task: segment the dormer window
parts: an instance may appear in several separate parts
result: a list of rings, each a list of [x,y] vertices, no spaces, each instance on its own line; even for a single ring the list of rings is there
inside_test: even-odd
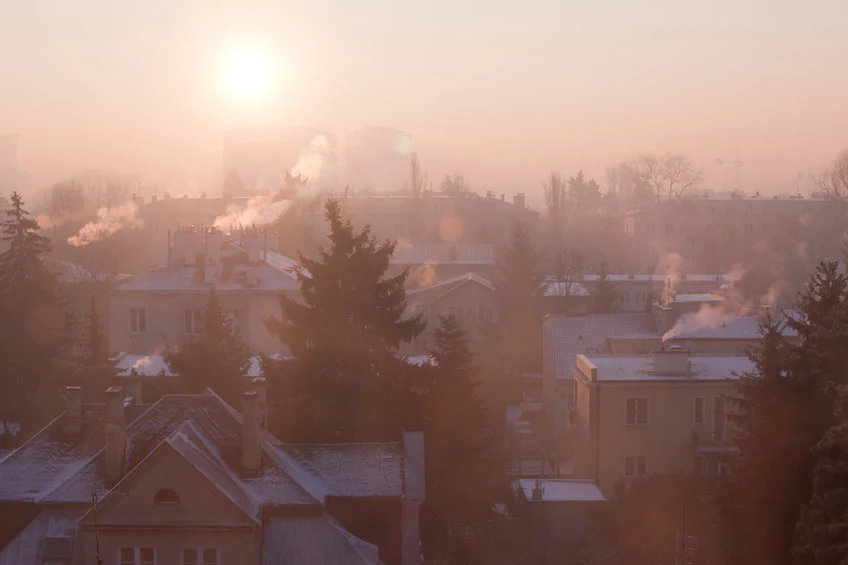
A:
[[[178,494],[173,490],[168,488],[164,488],[159,490],[154,497],[154,503],[158,505],[176,505],[180,502]]]

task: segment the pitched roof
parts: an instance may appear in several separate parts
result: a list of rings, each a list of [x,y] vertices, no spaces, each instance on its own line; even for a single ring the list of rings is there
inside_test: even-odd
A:
[[[73,546],[76,524],[83,511],[79,510],[46,510],[39,514],[14,538],[0,551],[0,565],[29,565],[54,562],[63,562],[59,555],[70,557]],[[57,561],[48,561],[52,556]]]
[[[757,316],[746,316],[728,317],[715,323],[705,326],[696,322],[696,315],[684,315],[672,329],[663,336],[663,341],[672,340],[695,340],[699,339],[722,340],[758,340],[762,338],[760,327],[761,318]],[[785,325],[781,333],[786,337],[798,337],[797,331]],[[788,311],[789,316],[796,317],[795,311]],[[783,317],[782,313],[779,317]]]
[[[124,467],[128,473],[164,442],[174,448],[233,498],[237,498],[255,513],[260,507],[321,504],[327,496],[352,497],[403,496],[403,449],[400,443],[336,444],[284,444],[269,434],[264,433],[262,465],[258,477],[240,477],[234,472],[240,469],[241,415],[211,391],[195,395],[167,395],[148,408],[127,426],[127,443]],[[84,442],[80,443],[61,434],[63,416],[32,438],[29,442],[0,462],[0,501],[27,501],[47,503],[88,503],[93,489],[103,492],[111,488],[105,473],[103,406],[97,407],[95,418],[92,409],[86,405]],[[229,490],[235,480],[238,490]]]
[[[537,486],[541,486],[541,502],[604,502],[607,500],[592,480],[570,479],[519,479],[518,483],[527,501],[533,501],[533,491]]]
[[[149,292],[197,292],[208,293],[212,285],[197,276],[195,267],[174,264],[160,269],[112,289],[112,293]],[[239,281],[237,276],[231,276],[224,280],[220,277],[216,277],[215,286],[218,293],[243,292],[270,292],[293,291],[300,289],[295,274],[265,263],[258,265],[238,265],[237,270],[251,272],[251,279],[256,284],[248,284]]]
[[[465,273],[465,274],[454,277],[423,287],[408,290],[407,294],[412,302],[433,302],[441,298],[467,283],[474,283],[484,287],[487,290],[494,291],[495,287],[490,281],[474,273]]]
[[[652,318],[648,314],[637,313],[635,314],[594,314],[586,316],[571,316],[553,315],[549,316],[550,331],[545,337],[553,351],[557,379],[573,379],[572,369],[576,363],[576,356],[591,350],[602,352],[606,349],[608,337],[637,336],[658,338]]]
[[[738,378],[742,373],[752,370],[754,366],[750,359],[744,355],[706,355],[689,357],[690,364],[689,369],[685,374],[659,374],[655,373],[653,357],[649,355],[623,356],[586,355],[587,359],[597,368],[597,381],[683,381],[687,382],[718,381]]]
[[[315,517],[291,517],[271,520],[266,526],[264,533],[263,565],[296,565],[318,563],[322,565],[380,565],[377,547],[358,538],[345,529],[327,514]]]

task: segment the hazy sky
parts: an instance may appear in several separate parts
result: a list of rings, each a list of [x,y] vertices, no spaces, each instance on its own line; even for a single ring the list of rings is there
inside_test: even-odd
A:
[[[434,177],[459,166],[477,189],[536,190],[552,167],[570,174],[581,168],[601,178],[605,164],[646,151],[683,151],[710,172],[706,185],[729,188],[733,170],[714,165],[715,157],[733,158],[737,147],[748,161],[742,180],[792,181],[798,171],[819,168],[848,144],[848,76],[843,67],[848,49],[848,3],[844,0],[701,0],[491,1],[313,0],[254,2],[76,0],[0,1],[0,133],[21,133],[21,166],[32,173],[59,174],[88,167],[153,175],[177,192],[188,183],[204,186],[219,182],[222,132],[235,124],[318,125],[343,133],[365,125],[390,125],[413,135],[423,162]],[[265,49],[279,70],[273,95],[252,105],[234,100],[221,86],[219,76],[228,52],[245,41]]]

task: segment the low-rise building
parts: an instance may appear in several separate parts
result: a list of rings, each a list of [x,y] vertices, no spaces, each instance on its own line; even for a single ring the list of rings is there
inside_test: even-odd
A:
[[[734,451],[728,432],[728,412],[735,396],[738,376],[754,367],[746,356],[690,356],[686,350],[673,349],[656,351],[649,355],[630,356],[589,354],[577,356],[574,372],[574,404],[572,420],[575,474],[593,479],[605,494],[610,495],[619,480],[651,474],[682,472],[722,473],[724,464]]]
[[[265,322],[270,316],[280,316],[279,296],[297,297],[299,293],[295,262],[274,252],[271,246],[275,238],[254,233],[244,233],[240,241],[226,240],[218,230],[186,228],[173,234],[168,265],[113,289],[109,295],[109,327],[110,345],[113,351],[148,354],[179,346],[197,335],[201,327],[203,313],[211,288],[215,287],[222,309],[230,315],[244,342],[255,352],[270,354],[283,351],[283,345],[267,330]]]
[[[407,432],[402,442],[346,444],[284,444],[262,428],[265,406],[262,382],[244,396],[241,414],[210,390],[194,395],[168,395],[151,405],[140,405],[119,386],[106,390],[106,404],[83,404],[79,387],[66,389],[66,412],[0,462],[0,512],[7,537],[0,540],[0,561],[3,565],[45,563],[145,565],[152,564],[217,565],[232,563],[259,565],[318,563],[329,565],[420,564],[418,510],[424,498],[424,447],[421,433]]]
[[[410,343],[401,345],[401,354],[406,356],[425,354],[436,347],[435,331],[440,327],[440,317],[452,315],[459,319],[470,340],[472,348],[479,348],[486,336],[485,331],[488,324],[496,323],[498,318],[495,297],[495,289],[491,282],[473,273],[467,273],[463,275],[434,283],[428,286],[407,291],[408,310],[412,314],[422,314],[426,322],[425,330]]]

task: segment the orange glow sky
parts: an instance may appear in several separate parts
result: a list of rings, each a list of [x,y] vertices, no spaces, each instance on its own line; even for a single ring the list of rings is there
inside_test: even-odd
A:
[[[58,175],[89,168],[148,174],[172,190],[220,183],[222,131],[239,124],[319,125],[342,134],[366,125],[390,125],[413,135],[424,165],[434,178],[461,167],[475,189],[537,191],[551,167],[570,175],[581,168],[600,179],[606,164],[647,151],[684,151],[709,172],[705,186],[730,189],[733,171],[713,164],[716,157],[732,158],[738,148],[747,164],[742,183],[794,183],[797,171],[817,170],[848,145],[848,78],[842,61],[848,50],[848,3],[843,0],[712,0],[600,0],[592,2],[566,0],[490,1],[307,0],[255,2],[207,2],[196,0],[148,0],[144,2],[32,0],[0,3],[0,133],[22,134],[20,165],[32,175]],[[277,68],[277,83],[265,99],[248,103],[230,96],[220,85],[221,66],[234,46],[246,43],[262,47]]]

